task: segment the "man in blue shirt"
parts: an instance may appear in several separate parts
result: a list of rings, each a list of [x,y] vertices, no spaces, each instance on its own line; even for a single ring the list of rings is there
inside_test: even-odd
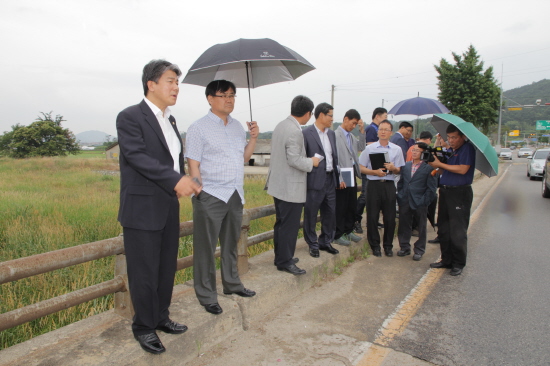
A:
[[[378,128],[379,124],[387,118],[387,112],[386,108],[376,107],[372,114],[372,122],[365,130],[365,137],[366,145],[369,145],[379,140],[378,133]],[[365,175],[361,173],[362,181],[362,188],[361,193],[357,200],[357,208],[355,218],[354,231],[357,233],[363,233],[361,225],[362,218],[363,212],[365,208],[366,202],[366,190],[368,181]]]
[[[466,263],[467,249],[467,232],[469,224],[470,213],[473,197],[472,185],[475,166],[475,148],[470,142],[466,141],[466,136],[453,125],[448,125],[446,132],[452,154],[447,163],[443,163],[436,158],[434,162],[428,163],[434,168],[439,168],[442,172],[440,180],[438,228],[438,233],[441,249],[441,262],[431,263],[430,268],[451,268],[450,275],[455,276],[460,275]]]

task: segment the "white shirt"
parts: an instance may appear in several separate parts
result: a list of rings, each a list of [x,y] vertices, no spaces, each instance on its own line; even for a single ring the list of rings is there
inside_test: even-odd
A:
[[[401,148],[397,145],[393,143],[389,142],[387,146],[382,146],[379,141],[369,144],[361,154],[359,158],[359,163],[367,168],[372,170],[372,166],[369,154],[372,153],[379,153],[388,152],[390,162],[392,162],[395,167],[399,168],[405,165],[403,154]],[[389,180],[395,180],[394,173],[388,172],[387,176],[383,177],[372,175],[366,175],[368,180],[378,180],[382,179]]]
[[[325,129],[325,132],[321,131],[314,123],[314,125],[318,133],[325,153],[326,163],[326,170],[327,172],[331,172],[333,170],[333,166],[332,149],[328,135],[328,128]]]
[[[174,163],[174,170],[180,174],[180,164],[179,157],[182,147],[180,139],[177,135],[169,120],[171,113],[169,107],[165,108],[164,116],[162,112],[155,104],[150,101],[145,97],[144,100],[151,109],[154,114],[157,118],[167,144]]]

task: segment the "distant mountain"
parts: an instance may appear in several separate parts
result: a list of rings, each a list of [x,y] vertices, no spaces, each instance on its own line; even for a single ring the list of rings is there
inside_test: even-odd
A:
[[[536,105],[536,101],[540,98],[541,104],[550,103],[550,80],[544,78],[543,80],[527,85],[509,90],[503,92],[506,107],[512,107],[516,105]],[[550,120],[550,105],[547,106],[537,106],[528,108],[524,108],[520,111],[510,111],[506,110],[502,115],[502,121],[504,125],[522,130],[522,133],[534,130],[536,120]]]
[[[109,136],[108,134],[100,131],[86,131],[75,135],[76,139],[80,141],[82,143],[102,143],[106,141],[106,137]]]

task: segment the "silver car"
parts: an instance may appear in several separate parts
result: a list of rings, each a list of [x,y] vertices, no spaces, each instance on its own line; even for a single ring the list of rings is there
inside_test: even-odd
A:
[[[501,148],[500,155],[498,156],[502,159],[507,159],[512,160],[512,154],[511,149],[507,148]]]
[[[529,148],[520,148],[517,153],[518,158],[532,156],[533,151]]]
[[[547,158],[550,153],[550,149],[539,149],[535,151],[532,157],[528,157],[527,170],[527,175],[532,181],[536,178],[542,178],[545,163]]]

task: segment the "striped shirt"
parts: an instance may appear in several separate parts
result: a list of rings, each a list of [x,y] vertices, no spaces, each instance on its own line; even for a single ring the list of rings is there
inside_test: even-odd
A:
[[[191,124],[187,132],[185,157],[200,162],[199,167],[204,191],[227,203],[236,189],[244,205],[244,185],[244,149],[247,144],[245,131],[240,122],[230,116],[227,117],[228,122],[226,126],[223,120],[210,111],[207,115]]]

